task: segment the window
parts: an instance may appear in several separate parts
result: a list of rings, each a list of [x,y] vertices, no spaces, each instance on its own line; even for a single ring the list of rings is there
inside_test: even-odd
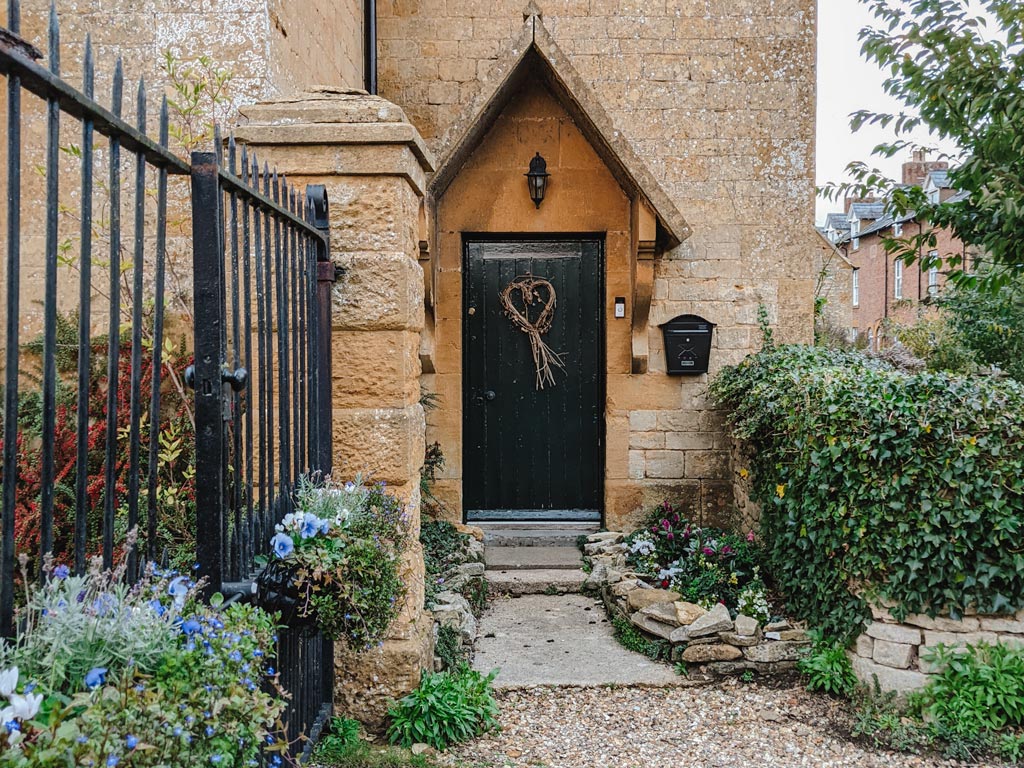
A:
[[[859,268],[854,268],[852,272],[852,307],[859,307]]]
[[[852,242],[852,246],[854,250],[859,249],[860,219],[851,219],[850,223],[851,225],[850,230]]]
[[[934,266],[928,270],[928,292],[929,296],[933,296],[937,295],[939,290],[938,277],[938,267]]]
[[[896,238],[902,237],[903,233],[903,223],[898,222],[893,225],[893,236]]]
[[[903,262],[897,259],[894,263],[894,298],[900,301],[903,297]]]

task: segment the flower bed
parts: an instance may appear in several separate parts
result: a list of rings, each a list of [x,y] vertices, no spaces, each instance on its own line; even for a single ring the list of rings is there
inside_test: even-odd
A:
[[[654,510],[643,527],[627,535],[616,532],[592,534],[583,548],[592,570],[585,587],[600,590],[619,638],[627,647],[661,659],[695,665],[704,673],[719,675],[745,673],[769,674],[793,669],[810,642],[802,626],[773,613],[761,572],[761,550],[753,535],[741,535],[711,528],[701,528],[687,521],[668,501]]]
[[[139,583],[128,587],[118,576],[94,571],[83,577],[69,576],[64,566],[53,569],[47,585],[30,591],[17,640],[0,646],[0,711],[5,733],[0,738],[0,764],[14,768],[61,766],[128,766],[207,765],[240,766],[257,765],[261,749],[274,746],[284,701],[273,670],[266,665],[274,644],[274,622],[268,614],[252,606],[232,605],[222,610],[198,602],[194,584],[184,576],[150,569]]]

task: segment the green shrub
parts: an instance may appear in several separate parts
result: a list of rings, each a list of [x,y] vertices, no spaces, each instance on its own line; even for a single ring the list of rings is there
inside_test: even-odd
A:
[[[753,474],[753,495],[762,507],[762,533],[768,544],[769,569],[795,612],[842,642],[855,635],[868,615],[864,599],[850,588],[893,601],[897,619],[909,612],[949,612],[956,618],[972,603],[981,613],[998,613],[1019,608],[1024,600],[1024,554],[1018,546],[1024,527],[1024,388],[1016,381],[923,372],[911,375],[856,353],[797,346],[769,348],[724,371],[712,384],[713,400],[729,409],[733,434],[745,442]]]
[[[408,747],[416,743],[425,743],[442,751],[451,745],[469,740],[496,727],[497,723],[498,706],[492,691],[492,683],[498,673],[498,669],[485,676],[463,664],[458,670],[439,673],[425,673],[416,689],[393,705],[388,712],[390,723],[387,733],[392,743]]]
[[[352,718],[336,717],[331,720],[329,733],[322,735],[314,749],[313,754],[315,763],[333,765],[342,760],[359,744],[360,723]]]
[[[813,691],[821,691],[829,694],[847,696],[853,692],[857,685],[857,680],[843,644],[823,637],[819,634],[814,634],[814,644],[810,652],[797,663],[798,670],[808,678],[807,689]]]
[[[924,659],[940,667],[940,672],[934,676],[921,694],[921,704],[933,721],[954,733],[971,734],[1024,726],[1024,650],[1000,644],[992,645],[981,643],[964,648],[947,648],[940,646]]]
[[[467,652],[462,644],[461,633],[455,627],[448,625],[439,625],[435,646],[435,654],[440,659],[445,670],[454,670],[467,660]]]

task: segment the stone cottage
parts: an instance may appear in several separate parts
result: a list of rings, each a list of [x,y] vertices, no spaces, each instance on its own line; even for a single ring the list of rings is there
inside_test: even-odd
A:
[[[707,404],[707,378],[760,347],[759,307],[783,342],[811,341],[819,237],[814,229],[815,0],[540,0],[395,0],[294,3],[216,0],[190,6],[159,0],[128,3],[68,0],[56,6],[63,23],[65,61],[76,67],[87,32],[93,36],[104,91],[116,55],[151,84],[166,80],[159,64],[166,50],[183,62],[204,54],[232,73],[230,109],[241,115],[236,134],[296,183],[324,183],[330,199],[332,255],[344,271],[333,296],[335,473],[372,472],[416,502],[425,444],[438,443],[446,459],[434,490],[451,520],[598,519],[610,528],[629,527],[643,507],[670,497],[682,501],[698,521],[729,525],[734,507],[730,451],[721,416]],[[420,589],[413,589],[391,644],[354,672],[377,694],[412,687],[431,652]],[[661,325],[684,316],[711,339],[707,373],[670,376],[669,369],[695,362],[691,347],[666,352]],[[45,49],[43,2],[29,0],[22,34]],[[425,420],[421,392],[436,392],[439,408]],[[423,568],[416,552],[410,554],[410,583]]]

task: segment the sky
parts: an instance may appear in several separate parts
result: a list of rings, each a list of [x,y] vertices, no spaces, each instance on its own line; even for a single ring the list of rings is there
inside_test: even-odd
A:
[[[859,109],[881,112],[898,111],[898,103],[883,92],[884,75],[875,63],[866,61],[860,53],[859,30],[873,23],[873,17],[867,7],[857,0],[819,0],[817,141],[816,182],[819,186],[827,182],[844,180],[844,169],[851,161],[862,160],[886,172],[890,177],[899,178],[902,162],[910,158],[899,156],[889,159],[873,157],[870,151],[878,144],[893,138],[892,132],[867,125],[854,134],[849,127],[849,114]],[[820,224],[828,212],[841,209],[843,205],[818,198],[815,220]],[[923,144],[932,144],[925,130],[914,137]]]

